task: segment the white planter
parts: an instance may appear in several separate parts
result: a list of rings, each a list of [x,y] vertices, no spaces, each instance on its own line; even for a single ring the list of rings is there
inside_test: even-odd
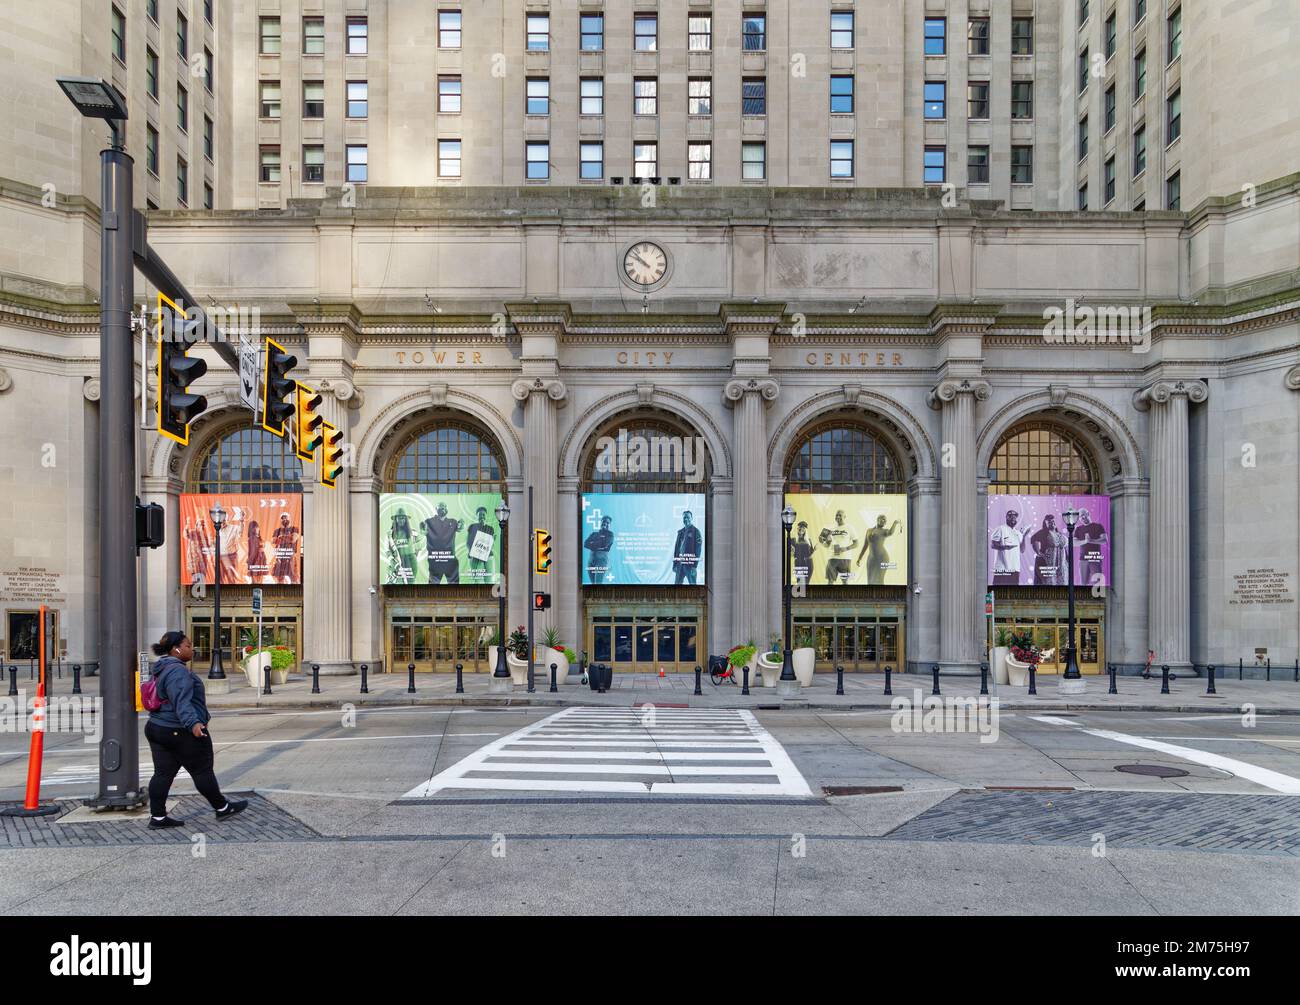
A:
[[[1008,653],[1005,659],[1009,685],[1017,687],[1027,687],[1030,665],[1018,661]]]
[[[551,663],[556,663],[556,679],[557,685],[564,684],[569,673],[569,663],[563,651],[544,646],[539,646],[537,651],[538,661],[538,671],[549,689]]]
[[[260,691],[264,683],[264,669],[271,665],[272,657],[270,653],[258,653],[245,658],[241,664],[245,673],[249,686]]]
[[[792,656],[794,672],[799,682],[801,687],[810,687],[814,679],[816,650],[812,647],[801,647],[793,650]]]
[[[762,679],[762,686],[766,688],[775,688],[781,675],[783,663],[783,656],[777,656],[774,662],[770,661],[768,652],[757,655],[757,667]]]
[[[528,665],[527,661],[519,659],[512,653],[507,650],[507,663],[513,685],[526,687],[528,675]]]
[[[998,684],[1010,684],[1008,673],[1007,662],[1010,649],[1006,646],[997,646],[992,649],[991,658],[991,666],[994,682]]]

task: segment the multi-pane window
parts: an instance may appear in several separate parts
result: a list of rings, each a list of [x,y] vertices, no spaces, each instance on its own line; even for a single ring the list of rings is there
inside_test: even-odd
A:
[[[281,86],[280,81],[263,80],[259,82],[260,90],[260,114],[262,118],[277,119],[281,117]]]
[[[203,142],[205,158],[209,161],[214,160],[214,125],[212,119],[205,114],[203,126]]]
[[[989,463],[993,474],[989,491],[999,494],[1038,495],[1075,495],[1100,493],[1101,489],[1096,466],[1092,463],[1090,452],[1073,433],[1039,421],[1017,425],[999,442]]]
[[[688,81],[688,115],[712,115],[711,92],[711,78],[693,78]]]
[[[549,51],[549,14],[528,14],[526,21],[526,48],[530,51]]]
[[[988,55],[990,51],[990,20],[986,18],[971,18],[968,24],[968,55]]]
[[[1134,96],[1135,100],[1142,97],[1145,93],[1146,86],[1147,54],[1145,46],[1134,56]]]
[[[850,75],[833,75],[830,79],[830,112],[848,114],[854,112],[854,77]]]
[[[1088,185],[1085,181],[1078,189],[1077,202],[1077,208],[1081,211],[1086,211],[1088,208]]]
[[[968,119],[988,119],[990,115],[990,84],[986,81],[970,81],[968,85]]]
[[[364,81],[348,81],[346,85],[347,93],[347,118],[368,118],[368,83]]]
[[[711,142],[689,142],[688,147],[688,179],[707,180],[712,178],[711,165]]]
[[[603,78],[583,78],[580,83],[580,113],[584,115],[603,115]]]
[[[744,51],[764,51],[766,47],[766,15],[759,13],[745,13],[742,18],[742,47]]]
[[[176,31],[178,56],[184,60],[188,60],[188,20],[178,9]]]
[[[989,170],[989,148],[986,144],[977,146],[968,146],[967,150],[968,172],[968,184],[986,184],[990,181]]]
[[[178,203],[184,206],[188,205],[188,165],[185,159],[178,155],[177,160],[177,195]]]
[[[183,132],[188,132],[188,94],[186,90],[183,86],[178,84],[177,89],[177,124],[179,129]]]
[[[1033,51],[1033,19],[1028,17],[1017,17],[1012,19],[1012,46],[1011,50],[1013,55],[1031,55]]]
[[[1167,63],[1171,62],[1181,54],[1181,6],[1167,17]]]
[[[462,143],[460,139],[440,139],[438,143],[438,176],[446,178],[457,178],[462,176]]]
[[[1147,9],[1147,0],[1135,0],[1133,7],[1134,15],[1134,25],[1138,24],[1145,17]]]
[[[604,177],[603,162],[603,142],[582,142],[580,146],[580,178],[587,179],[599,179]]]
[[[745,78],[742,82],[742,115],[762,116],[766,114],[766,78]]]
[[[126,61],[126,22],[125,15],[114,5],[111,9],[111,30],[112,52],[114,57],[124,65]]]
[[[928,146],[924,148],[923,169],[923,180],[925,184],[939,184],[946,181],[946,148],[942,146]]]
[[[946,115],[946,84],[942,82],[929,81],[924,84],[924,119],[944,119]]]
[[[711,15],[691,13],[688,18],[688,47],[690,51],[710,51],[712,47],[711,42]]]
[[[325,26],[323,17],[303,18],[303,54],[318,55],[323,55],[325,50]]]
[[[854,174],[854,145],[851,140],[837,141],[830,142],[829,161],[831,178],[852,178]]]
[[[225,435],[212,445],[197,467],[197,483],[187,486],[187,490],[203,493],[269,493],[302,492],[302,469],[290,439],[279,437],[251,424]]]
[[[214,58],[212,53],[206,46],[204,49],[204,66],[205,88],[209,93],[213,93],[214,83]]]
[[[1013,119],[1033,119],[1033,81],[1013,81],[1011,92],[1011,115]]]
[[[604,47],[604,20],[603,13],[583,13],[580,17],[580,47],[582,51],[601,51]]]
[[[1180,172],[1176,172],[1166,180],[1166,208],[1172,210],[1179,210],[1181,207],[1181,187]]]
[[[153,50],[146,48],[146,77],[147,93],[156,100],[159,96],[159,57]]]
[[[633,154],[633,177],[638,179],[656,177],[658,173],[657,156],[657,142],[634,143]]]
[[[1088,155],[1089,137],[1089,123],[1088,116],[1085,115],[1078,123],[1078,139],[1077,143],[1078,151],[1078,156],[1081,161]]]
[[[213,0],[204,0],[204,13],[206,22],[210,25],[213,23]]]
[[[1081,27],[1088,19],[1090,4],[1088,0],[1079,0],[1078,6],[1079,13],[1078,22]]]
[[[1085,46],[1078,56],[1078,90],[1081,94],[1087,87],[1089,82],[1090,70],[1089,49]]]
[[[1103,178],[1104,182],[1104,201],[1103,205],[1107,205],[1114,199],[1116,191],[1116,183],[1115,158],[1112,156],[1105,161]]]
[[[260,37],[259,53],[264,54],[281,54],[281,25],[279,17],[263,17],[259,19]]]
[[[946,18],[927,18],[924,22],[924,55],[944,55],[946,51]]]
[[[1145,212],[1146,207],[1145,198],[1141,198],[1133,205],[1133,211],[1138,212]]]
[[[657,37],[658,19],[656,14],[637,14],[634,18],[634,47],[636,51],[657,51]]]
[[[493,445],[472,428],[442,421],[435,428],[427,430],[411,441],[396,457],[384,491],[399,493],[430,493],[497,492],[503,490],[503,465]]]
[[[549,142],[526,142],[526,178],[532,180],[549,178],[550,174],[549,153]]]
[[[212,186],[205,181],[204,188],[203,205],[204,209],[210,210],[214,208],[214,192]]]
[[[279,146],[262,146],[260,150],[260,181],[268,183],[278,183],[281,179],[281,155]]]
[[[744,142],[742,146],[742,159],[741,164],[743,180],[763,180],[766,176],[766,144],[762,142]]]
[[[526,84],[526,114],[544,116],[549,114],[549,78],[528,78]]]
[[[1117,14],[1113,9],[1105,23],[1104,35],[1105,53],[1106,59],[1111,58],[1115,53],[1117,45]]]
[[[160,169],[159,146],[159,132],[151,125],[146,125],[146,163],[149,173],[158,178]]]
[[[438,79],[438,112],[448,114],[459,114],[462,109],[462,78],[458,75],[440,75]]]
[[[303,165],[302,169],[304,183],[324,183],[325,156],[324,147],[320,145],[305,145],[303,149]]]
[[[146,0],[146,12],[149,18],[156,24],[159,22],[159,7],[158,0]]]
[[[854,11],[832,11],[830,15],[831,47],[841,49],[854,49]]]
[[[1181,93],[1180,89],[1170,94],[1166,101],[1166,144],[1170,144],[1181,136]]]
[[[792,493],[860,494],[892,494],[906,491],[902,469],[885,442],[864,428],[833,421],[809,431],[791,453],[786,472],[786,491]]]
[[[1033,180],[1033,146],[1012,146],[1011,151],[1011,179],[1013,184],[1030,184]]]
[[[1145,124],[1136,130],[1133,136],[1133,172],[1135,178],[1144,172],[1146,165],[1146,139]]]
[[[346,150],[346,181],[353,183],[364,183],[368,181],[368,147],[364,145],[347,145]]]
[[[346,53],[350,55],[366,55],[368,51],[368,19],[363,17],[349,17],[346,21]]]
[[[462,14],[459,10],[454,11],[440,10],[438,14],[439,36],[439,48],[457,49],[461,48],[462,36]]]
[[[303,118],[308,119],[323,118],[325,111],[325,86],[323,81],[304,81],[302,86],[303,104]]]
[[[657,78],[635,78],[634,83],[634,114],[641,115],[657,115]]]
[[[1116,85],[1112,84],[1105,92],[1104,101],[1104,131],[1107,132],[1115,126],[1117,109],[1116,104]]]

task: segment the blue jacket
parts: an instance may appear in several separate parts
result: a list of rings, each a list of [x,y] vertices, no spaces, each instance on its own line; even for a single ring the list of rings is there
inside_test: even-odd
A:
[[[154,666],[153,674],[164,705],[159,711],[150,713],[149,721],[163,727],[191,730],[195,723],[207,724],[210,718],[202,678],[190,671],[186,665],[174,657],[165,656]]]

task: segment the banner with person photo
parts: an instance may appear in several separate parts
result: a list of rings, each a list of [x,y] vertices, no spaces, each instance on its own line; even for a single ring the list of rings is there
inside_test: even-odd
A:
[[[1067,586],[1069,582],[1068,554],[1069,538],[1064,513],[1072,507],[1080,513],[1074,529],[1074,582],[1077,587],[1110,585],[1111,533],[1109,497],[1096,495],[989,495],[987,501],[988,586]]]
[[[498,492],[463,493],[385,493],[380,495],[379,538],[380,579],[386,585],[480,585],[497,583],[501,568],[502,532],[495,513],[502,500]]]
[[[582,520],[581,543],[582,581],[583,585],[705,585],[706,500],[703,494],[679,493],[584,493],[581,504]]]
[[[804,581],[808,585],[906,585],[908,581],[907,498],[906,494],[838,494],[792,493],[785,496],[785,502],[795,513],[795,522],[790,534],[791,576],[794,582]]]
[[[186,584],[215,583],[216,534],[211,515],[214,504],[219,503],[225,515],[220,536],[221,583],[228,585],[298,585],[302,583],[303,529],[302,493],[264,494],[202,493],[179,496],[179,519],[182,580]]]

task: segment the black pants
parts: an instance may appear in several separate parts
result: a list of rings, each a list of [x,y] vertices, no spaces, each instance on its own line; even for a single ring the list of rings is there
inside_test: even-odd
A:
[[[166,815],[166,800],[176,774],[182,767],[190,774],[198,791],[205,797],[214,809],[220,809],[228,803],[221,792],[214,770],[214,752],[210,736],[196,737],[186,729],[160,726],[149,721],[145,727],[145,735],[151,748],[155,769],[149,784],[151,814],[157,818]]]

